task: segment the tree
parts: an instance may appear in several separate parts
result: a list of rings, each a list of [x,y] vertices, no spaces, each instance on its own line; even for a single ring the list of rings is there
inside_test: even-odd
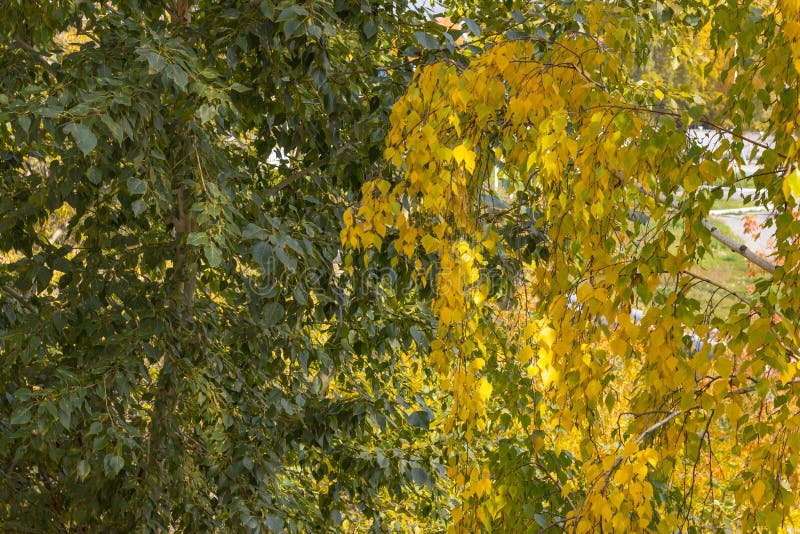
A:
[[[342,215],[366,178],[379,172],[389,108],[409,82],[419,42],[443,31],[404,1],[355,2],[344,0],[305,3],[242,0],[59,2],[6,2],[0,22],[0,124],[2,183],[0,197],[0,352],[2,356],[0,411],[0,528],[5,531],[79,532],[98,531],[339,531],[343,529],[407,530],[417,523],[433,524],[448,513],[444,491],[432,482],[438,471],[436,435],[426,432],[437,396],[422,387],[426,373],[411,356],[431,327],[413,292],[402,291],[408,272],[377,280],[370,272],[342,274],[338,238]]]
[[[796,208],[800,193],[796,138],[800,65],[800,10],[796,2],[635,3],[586,1],[566,4],[459,3],[455,7],[472,36],[463,56],[420,68],[404,97],[393,106],[385,157],[403,172],[401,180],[376,179],[365,186],[361,204],[346,214],[342,240],[351,250],[394,255],[396,262],[415,266],[418,284],[437,288],[429,302],[438,322],[428,357],[450,398],[438,424],[449,433],[444,453],[457,506],[452,510],[450,532],[624,531],[777,530],[798,527],[798,388],[800,277]],[[733,82],[711,121],[702,95],[636,79],[652,48],[684,42],[702,28],[708,29],[712,46],[730,55],[721,77]],[[776,229],[776,254],[764,259],[716,229],[707,219],[714,201],[746,178],[755,180],[755,201],[774,210],[767,223]],[[715,239],[758,265],[762,273],[751,296],[741,295],[695,272]],[[700,145],[690,130],[699,126],[719,134],[719,146]],[[759,101],[769,116],[763,136],[750,133]],[[749,178],[741,172],[744,150],[753,151],[760,170]],[[697,301],[691,288],[711,284],[717,296],[710,302]],[[721,298],[736,300],[726,317],[713,312]]]

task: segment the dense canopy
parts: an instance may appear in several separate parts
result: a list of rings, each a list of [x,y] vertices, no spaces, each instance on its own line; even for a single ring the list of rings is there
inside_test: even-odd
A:
[[[406,1],[136,0],[27,2],[11,0],[0,20],[0,383],[0,528],[19,532],[167,531],[408,532],[774,531],[798,528],[800,441],[800,248],[800,141],[800,3],[725,0],[508,2],[452,1],[419,7]],[[721,224],[716,207],[737,197],[763,217],[745,228],[772,236],[766,251]],[[733,285],[719,274],[725,269],[751,270]]]

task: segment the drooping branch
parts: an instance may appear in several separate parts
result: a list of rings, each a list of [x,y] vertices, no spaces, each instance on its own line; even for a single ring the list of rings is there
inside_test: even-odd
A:
[[[641,443],[646,437],[659,428],[665,425],[670,421],[679,415],[684,412],[681,410],[677,410],[672,412],[667,416],[649,427],[637,437],[636,442],[637,445]]]
[[[685,411],[679,409],[669,413],[666,417],[653,424],[638,436],[635,442],[638,445],[651,434]],[[604,492],[610,481],[611,476],[621,464],[624,459],[624,455],[620,454],[615,460],[611,467],[606,473],[601,491]],[[696,406],[690,409],[698,408]]]
[[[8,47],[10,49],[18,48],[23,50],[29,54],[35,62],[42,66],[47,73],[55,79],[58,79],[52,67],[44,57],[44,55],[23,39],[17,35],[13,40]]]
[[[758,140],[750,138],[731,129],[723,126],[704,118],[701,118],[695,122],[711,129],[730,135],[735,138],[759,148],[773,151],[782,158],[786,158],[787,155],[777,151],[772,147]],[[599,104],[586,108],[590,110],[603,108],[608,109],[615,109],[638,112],[647,113],[655,115],[669,116],[679,120],[682,114],[676,112],[660,109],[651,108],[643,106],[612,104]]]
[[[707,220],[703,219],[701,222],[703,226],[709,230],[712,237],[727,246],[730,250],[743,256],[753,263],[770,273],[774,273],[776,266],[770,262],[758,255],[744,244],[738,242],[723,234]]]
[[[711,279],[687,270],[685,270],[680,272],[690,277],[703,282],[711,285],[723,291],[727,294],[736,298],[743,303],[747,305],[751,304],[749,300],[733,290]]]

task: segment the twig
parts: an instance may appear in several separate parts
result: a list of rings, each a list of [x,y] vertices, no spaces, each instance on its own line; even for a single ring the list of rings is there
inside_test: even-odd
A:
[[[635,442],[638,445],[650,434],[656,430],[670,422],[673,419],[685,411],[682,410],[675,410],[677,411],[670,412],[668,416],[650,426],[641,434],[637,438]],[[624,459],[624,455],[619,455],[615,460],[611,467],[606,474],[604,483],[601,489],[601,493],[604,492],[610,480],[612,474],[617,469]]]
[[[712,237],[725,245],[732,251],[743,256],[750,261],[770,273],[774,273],[777,266],[758,255],[752,250],[744,244],[738,242],[722,233],[706,219],[701,219],[701,224],[710,232]],[[638,188],[645,194],[663,204],[667,204],[667,200],[663,195],[650,192],[645,189],[641,184],[637,184]],[[674,202],[668,205],[675,209],[680,209],[679,204]]]
[[[782,158],[787,158],[787,155],[776,151],[774,147],[771,147],[761,142],[737,133],[729,128],[717,124],[707,119],[701,118],[695,122],[707,126],[712,129],[726,133],[742,141],[746,142],[763,149],[772,151]],[[589,110],[600,108],[608,108],[642,112],[657,115],[668,116],[680,119],[681,115],[680,113],[643,106],[608,104],[600,104],[586,108]]]
[[[681,271],[682,273],[687,275],[695,279],[705,282],[718,288],[726,292],[730,295],[735,297],[739,300],[745,304],[749,305],[751,304],[749,300],[732,290],[710,279],[689,271]]]
[[[36,307],[32,304],[21,294],[15,290],[7,286],[0,287],[0,291],[8,295],[16,300],[26,309],[32,313],[37,313],[38,311]]]
[[[342,147],[331,156],[320,160],[310,165],[304,169],[291,174],[264,192],[268,197],[273,195],[282,189],[291,185],[298,180],[316,171],[321,167],[328,164],[332,159],[340,155],[346,147]]]
[[[12,48],[19,48],[29,53],[37,63],[39,63],[45,70],[49,74],[55,79],[57,79],[50,63],[44,59],[43,54],[37,50],[19,36],[15,36],[12,44]]]

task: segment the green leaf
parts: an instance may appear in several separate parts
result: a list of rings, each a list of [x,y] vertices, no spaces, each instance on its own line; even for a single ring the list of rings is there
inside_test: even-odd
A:
[[[705,111],[705,106],[701,105],[696,105],[688,108],[688,114],[691,118],[695,120],[699,120],[703,115]]]
[[[86,173],[87,178],[92,184],[97,185],[101,184],[102,178],[102,172],[98,168],[93,166],[88,169]]]
[[[23,402],[29,400],[33,395],[32,390],[22,387],[24,388],[18,388],[13,394],[14,399],[18,401]]]
[[[79,123],[70,123],[63,127],[63,132],[70,134],[74,140],[78,148],[86,155],[90,154],[93,151],[97,144],[97,138],[89,128]]]
[[[278,324],[283,317],[284,313],[284,309],[282,305],[276,302],[269,302],[264,307],[262,314],[264,320],[264,324],[267,328]]]
[[[57,118],[61,116],[65,109],[61,106],[46,106],[48,107],[39,108],[37,111],[37,115],[41,117],[48,118]]]
[[[248,223],[242,230],[241,238],[244,240],[264,240],[269,238],[269,234],[262,228],[252,223]]]
[[[437,50],[441,48],[441,45],[437,38],[429,33],[419,31],[414,33],[414,36],[418,43],[424,48],[430,50]]]
[[[274,252],[280,262],[291,272],[295,272],[297,264],[296,260],[286,252],[284,243],[274,248]]]
[[[121,470],[124,466],[124,462],[123,458],[115,454],[108,453],[104,458],[103,464],[105,473],[108,475],[116,476]]]
[[[143,54],[148,64],[149,74],[156,74],[162,71],[167,65],[167,64],[163,57],[155,51],[148,49],[143,49]]]
[[[367,19],[362,26],[362,30],[364,35],[367,40],[372,39],[377,33],[378,29],[376,25],[373,20]]]
[[[412,426],[426,430],[427,430],[432,419],[431,414],[428,412],[423,410],[419,410],[409,414],[406,418],[407,422]]]
[[[51,259],[49,263],[53,270],[63,272],[69,272],[74,270],[74,265],[67,258],[63,257],[56,257]]]
[[[281,22],[289,20],[306,16],[308,12],[305,8],[298,4],[293,4],[281,11],[275,22]]]
[[[131,206],[134,216],[138,217],[143,213],[144,213],[147,207],[146,203],[142,199],[138,199],[131,204]]]
[[[207,246],[210,242],[208,237],[205,232],[190,232],[187,236],[186,243],[191,246]]]
[[[139,178],[132,177],[127,180],[127,187],[129,192],[134,195],[141,195],[145,193],[147,189],[147,183],[143,180]]]
[[[294,18],[286,20],[283,24],[283,30],[285,35],[288,40],[295,35],[300,26],[302,21],[299,19]]]
[[[274,16],[274,8],[271,0],[262,0],[260,7],[261,12],[267,19],[272,20]]]
[[[476,37],[480,37],[481,33],[481,29],[480,28],[475,21],[469,18],[463,18],[462,21],[470,32]]]
[[[187,73],[177,64],[173,63],[164,69],[164,74],[183,92],[185,92],[189,81]]]
[[[420,467],[413,467],[410,472],[410,476],[414,483],[421,487],[431,484],[432,481],[428,472],[424,469]]]
[[[201,124],[205,124],[215,118],[217,114],[217,107],[213,105],[209,104],[203,104],[197,109],[196,116],[201,120]]]
[[[114,139],[120,144],[124,139],[125,131],[124,133],[124,128],[115,121],[107,113],[103,113],[100,117],[101,122],[105,125]]]
[[[234,424],[235,420],[229,413],[225,412],[222,416],[222,421],[225,428],[229,428]]]
[[[267,527],[273,532],[282,532],[284,528],[284,520],[280,517],[276,515],[271,514],[267,514],[264,521]]]
[[[220,249],[212,243],[208,243],[204,248],[204,253],[205,257],[208,262],[210,267],[215,268],[219,266],[222,261],[222,253]]]
[[[253,461],[249,456],[245,456],[242,460],[242,464],[248,471],[252,471],[254,465]]]
[[[28,408],[19,408],[14,411],[9,422],[13,425],[21,425],[29,422],[31,417],[30,412]]]
[[[77,477],[80,481],[84,481],[87,477],[91,471],[91,467],[89,463],[85,460],[80,460],[77,465],[76,473],[77,471]]]
[[[27,133],[29,131],[31,124],[31,120],[28,116],[24,115],[20,115],[16,120],[17,123],[22,130]]]
[[[71,415],[68,411],[60,410],[58,416],[60,424],[67,430],[69,430],[71,426]]]

